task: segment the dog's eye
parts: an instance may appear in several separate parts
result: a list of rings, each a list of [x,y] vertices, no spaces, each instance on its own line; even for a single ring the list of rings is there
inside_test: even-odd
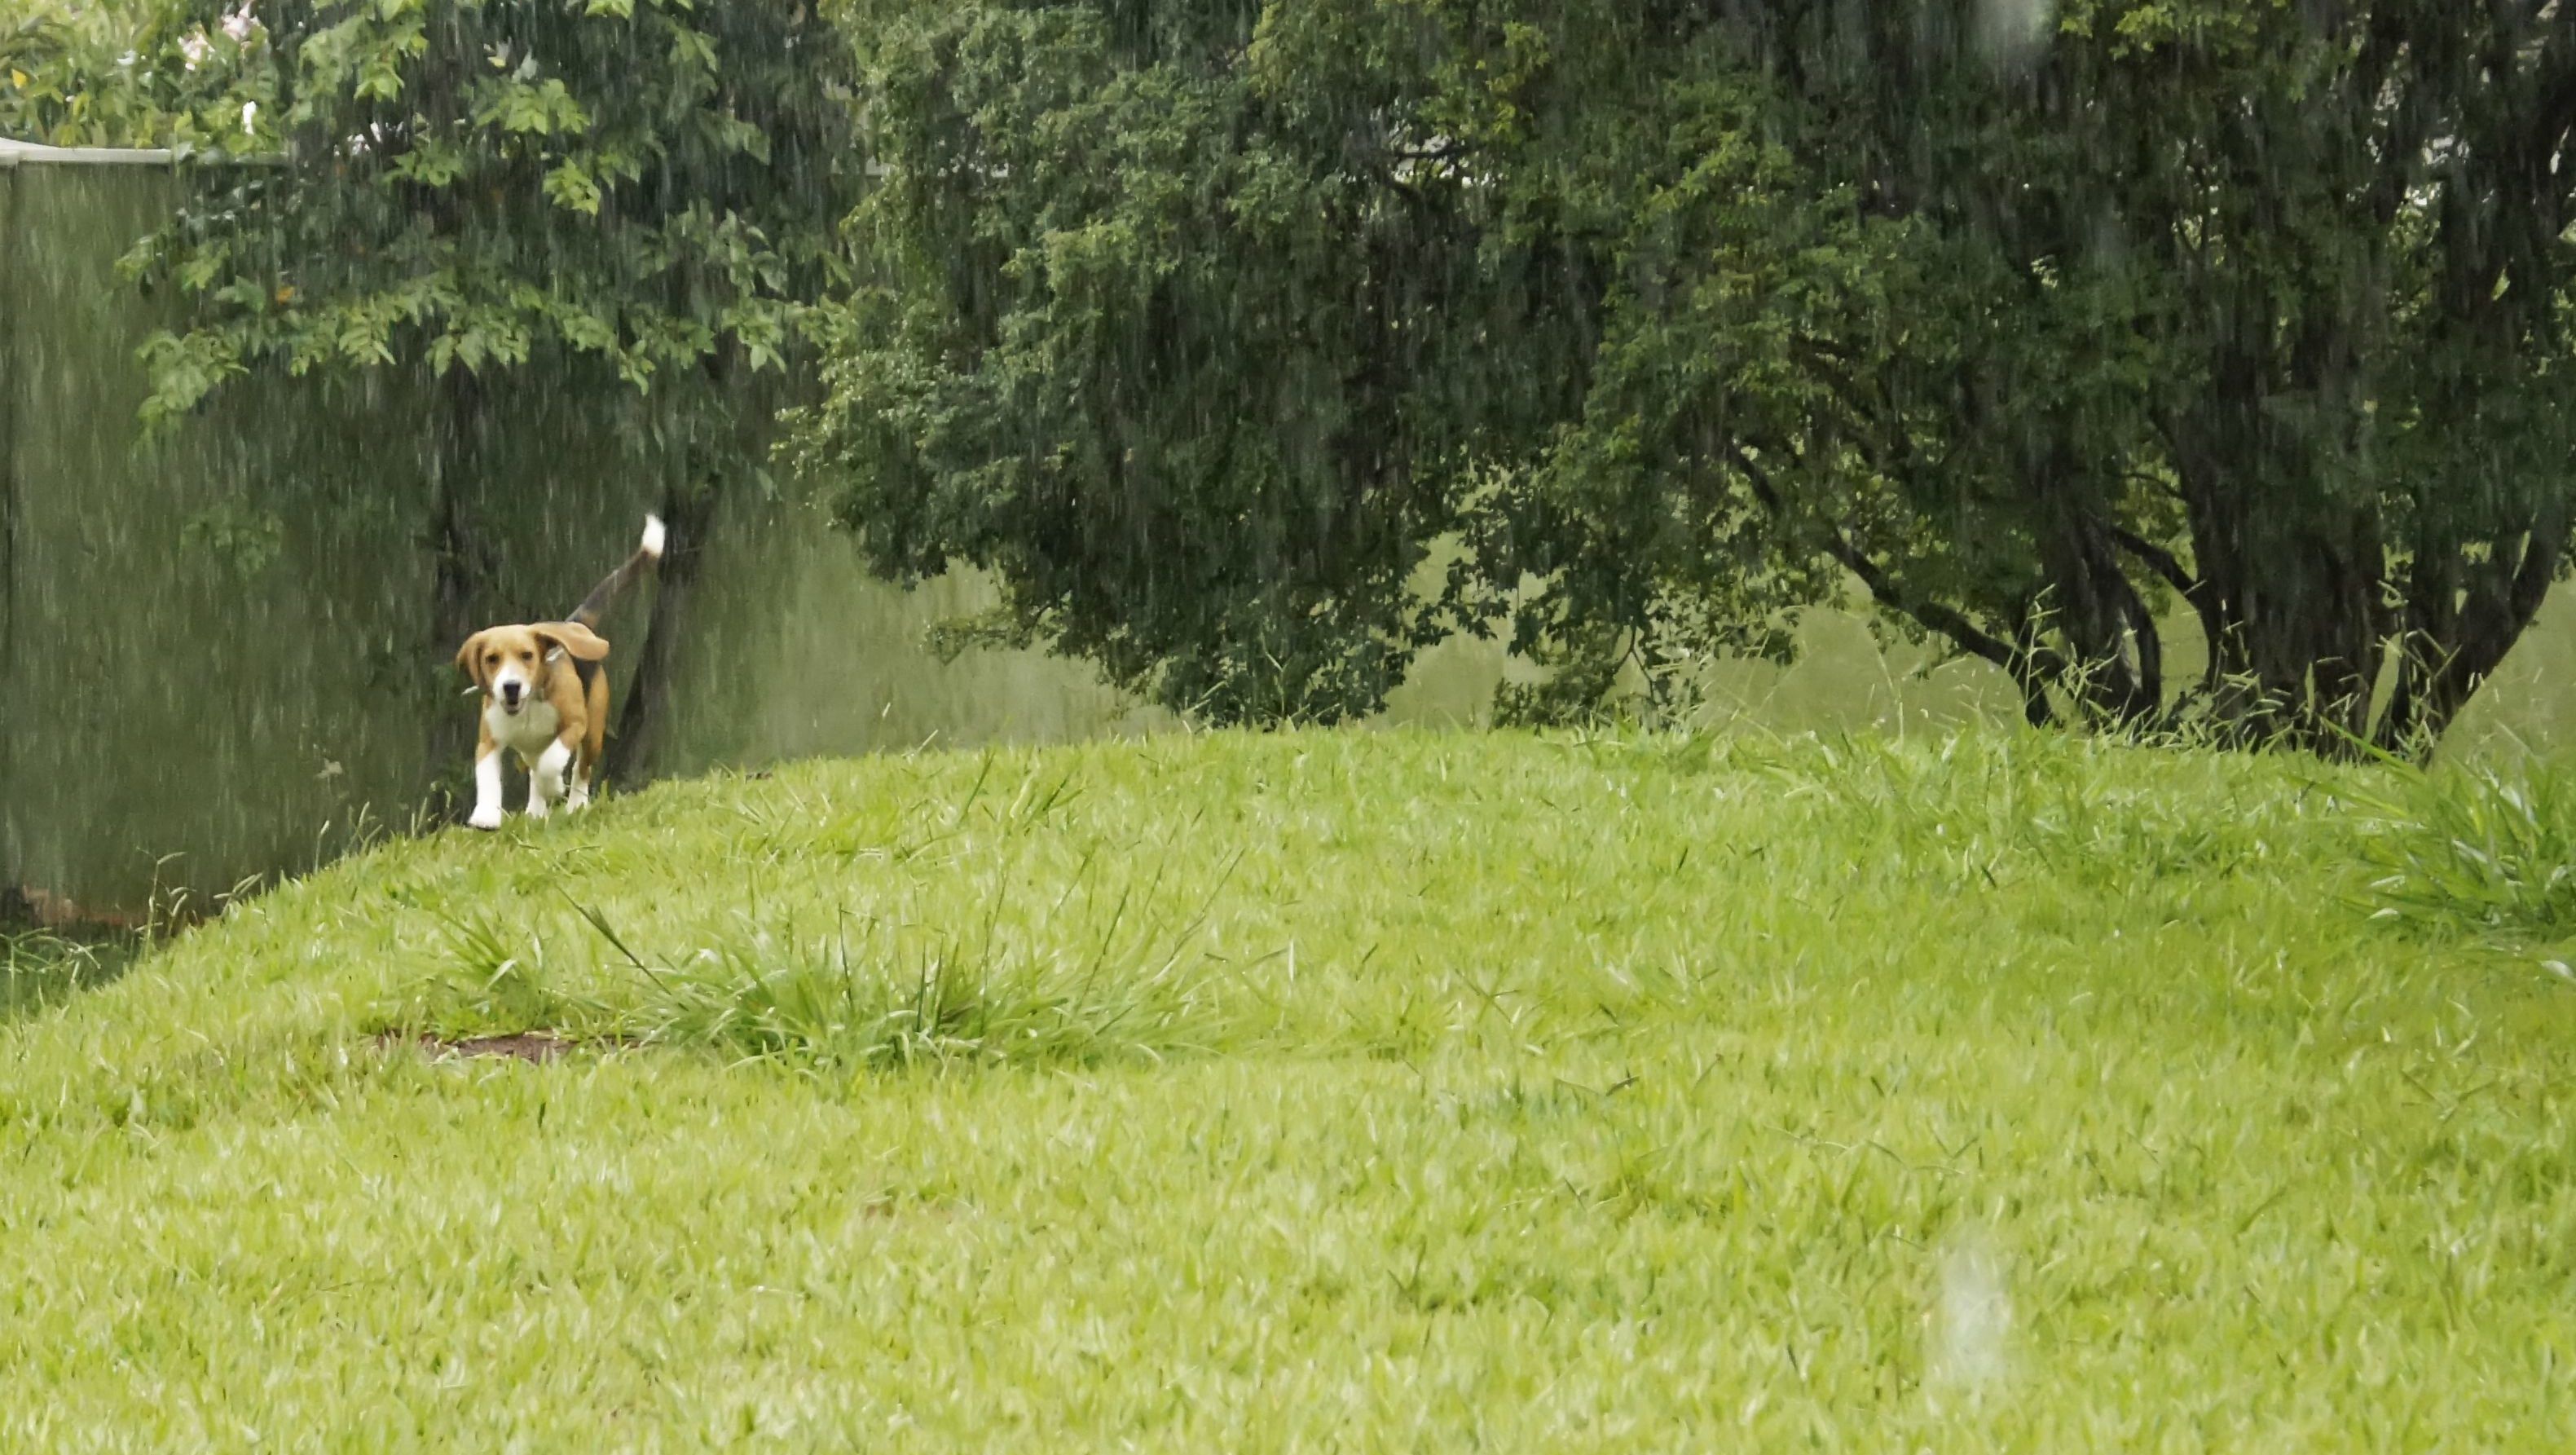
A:
[[[485,660],[488,665],[493,665],[498,663],[501,659],[498,652],[487,653]]]
[[[530,651],[523,651],[519,654],[521,661],[530,661],[534,660],[534,654]]]

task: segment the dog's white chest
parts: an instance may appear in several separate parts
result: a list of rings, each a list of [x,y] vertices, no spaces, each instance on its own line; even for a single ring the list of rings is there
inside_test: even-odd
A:
[[[550,703],[538,700],[527,703],[517,715],[506,713],[498,703],[486,705],[483,718],[496,744],[519,755],[523,761],[533,760],[553,742],[560,728],[559,713]]]

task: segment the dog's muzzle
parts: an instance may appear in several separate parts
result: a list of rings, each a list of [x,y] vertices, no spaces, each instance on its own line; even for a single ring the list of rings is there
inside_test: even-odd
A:
[[[513,714],[517,713],[522,705],[523,684],[515,682],[500,684],[498,691],[505,712]]]

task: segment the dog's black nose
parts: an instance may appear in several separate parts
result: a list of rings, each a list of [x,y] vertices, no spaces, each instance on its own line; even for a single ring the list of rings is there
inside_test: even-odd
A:
[[[521,695],[522,685],[516,682],[504,683],[500,688],[501,696],[505,702],[515,704]]]

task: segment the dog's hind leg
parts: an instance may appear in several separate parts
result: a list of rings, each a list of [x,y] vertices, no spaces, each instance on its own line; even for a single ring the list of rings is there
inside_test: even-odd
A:
[[[587,676],[584,689],[585,701],[584,726],[571,772],[571,782],[567,802],[567,811],[581,809],[590,801],[596,776],[602,760],[611,703],[607,676],[604,670],[595,670]]]

